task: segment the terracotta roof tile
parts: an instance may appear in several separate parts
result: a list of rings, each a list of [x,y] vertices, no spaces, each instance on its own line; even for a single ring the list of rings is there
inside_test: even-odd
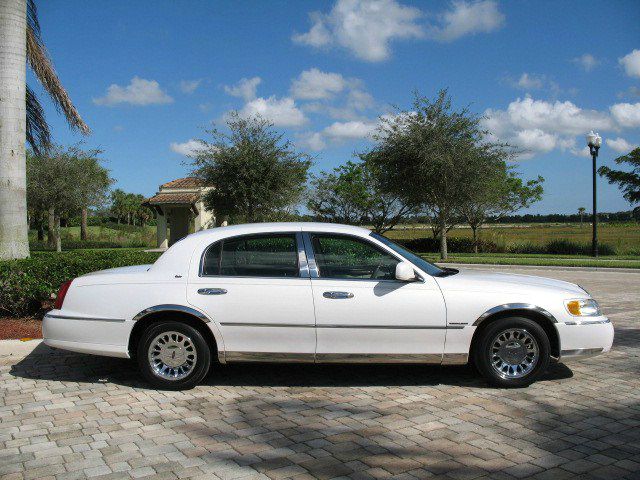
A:
[[[199,178],[193,177],[186,177],[170,181],[160,186],[163,188],[195,188],[203,186],[203,182]]]
[[[191,204],[195,203],[198,199],[200,195],[193,193],[159,193],[148,199],[146,203],[153,205],[156,204]]]

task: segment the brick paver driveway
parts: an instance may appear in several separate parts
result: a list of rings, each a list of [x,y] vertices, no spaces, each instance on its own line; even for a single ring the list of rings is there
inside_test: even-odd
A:
[[[500,390],[489,388],[469,367],[377,366],[346,366],[326,367],[273,365],[217,367],[203,386],[187,392],[162,392],[146,388],[129,362],[74,354],[36,355],[0,367],[0,477],[9,478],[153,477],[158,478],[334,478],[495,478],[640,478],[640,273],[586,272],[537,269],[523,272],[560,278],[580,283],[599,299],[616,326],[616,341],[612,353],[579,363],[554,366],[544,380],[524,390]]]

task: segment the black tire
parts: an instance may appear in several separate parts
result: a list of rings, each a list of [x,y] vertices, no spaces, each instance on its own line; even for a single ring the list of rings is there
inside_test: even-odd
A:
[[[481,332],[474,345],[474,363],[482,375],[493,385],[504,388],[525,387],[537,380],[547,369],[550,361],[550,342],[543,328],[537,323],[527,318],[519,317],[511,317],[495,320]],[[503,357],[514,360],[507,362],[503,361]],[[537,356],[533,352],[537,349]],[[522,362],[518,360],[524,356]]]
[[[146,380],[157,388],[169,390],[183,390],[193,388],[207,375],[211,362],[211,350],[199,331],[187,324],[176,321],[163,321],[161,322],[153,323],[143,332],[137,347],[137,361],[139,369]],[[158,358],[153,364],[165,366],[164,374],[155,370],[150,359],[150,351],[152,344],[162,340],[166,343],[155,349],[153,355]],[[172,351],[173,358],[167,358],[168,363],[172,360],[179,362],[184,359],[183,363],[176,368],[164,364],[160,359],[160,348],[167,352]],[[175,359],[176,352],[182,356]],[[169,379],[170,375],[178,378]],[[162,336],[161,340],[157,340],[159,336]]]

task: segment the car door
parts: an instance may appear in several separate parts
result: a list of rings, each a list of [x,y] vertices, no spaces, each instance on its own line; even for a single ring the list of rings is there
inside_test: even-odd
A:
[[[187,295],[189,302],[200,309],[219,324],[225,347],[225,360],[230,361],[313,361],[315,350],[315,320],[311,286],[300,232],[245,235],[223,239],[209,246],[202,255],[199,271],[190,276]]]
[[[401,258],[371,240],[360,237],[330,233],[303,233],[308,257],[316,316],[317,336],[316,361],[322,362],[339,361],[423,362],[440,363],[443,353],[446,329],[446,313],[443,297],[434,279],[427,275],[415,282],[403,282],[395,280],[395,267]]]

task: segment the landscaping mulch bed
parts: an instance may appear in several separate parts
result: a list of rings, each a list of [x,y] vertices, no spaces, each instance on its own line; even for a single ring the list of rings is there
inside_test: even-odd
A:
[[[32,318],[20,318],[0,317],[0,340],[30,338],[42,338],[42,322],[40,319]]]

